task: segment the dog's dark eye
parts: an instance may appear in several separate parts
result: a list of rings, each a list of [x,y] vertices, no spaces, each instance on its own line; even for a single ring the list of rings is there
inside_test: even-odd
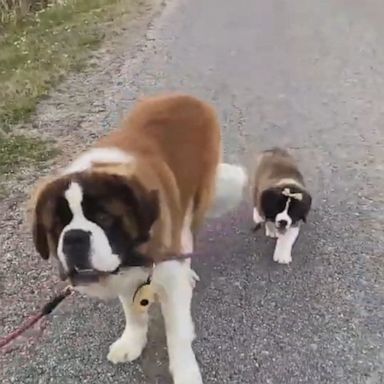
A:
[[[113,225],[114,220],[113,216],[108,213],[104,212],[97,212],[95,216],[95,221],[101,225],[108,227]]]

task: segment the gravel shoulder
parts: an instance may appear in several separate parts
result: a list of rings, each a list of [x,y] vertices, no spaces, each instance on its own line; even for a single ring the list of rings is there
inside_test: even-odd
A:
[[[33,313],[56,291],[63,285],[57,278],[54,266],[42,262],[33,249],[27,212],[28,200],[34,184],[41,177],[46,176],[78,154],[109,129],[111,124],[118,121],[124,111],[112,107],[129,85],[121,81],[121,76],[136,65],[136,57],[140,56],[150,38],[152,24],[163,12],[166,2],[161,0],[143,0],[135,11],[135,17],[131,14],[126,24],[119,20],[120,25],[114,26],[115,30],[100,48],[92,54],[87,68],[80,73],[73,73],[51,93],[48,98],[40,103],[36,112],[28,123],[21,123],[13,128],[13,132],[41,138],[51,143],[53,148],[59,150],[59,155],[37,167],[20,167],[15,177],[9,177],[5,184],[5,198],[0,199],[0,335],[5,335],[21,323],[23,319]],[[14,343],[5,354],[0,354],[0,381],[4,383],[37,382],[34,375],[12,374],[17,371],[22,361],[27,361],[34,355],[37,345],[45,342],[40,339],[42,325]],[[52,382],[48,378],[38,382]],[[125,76],[125,81],[129,83],[129,76]]]
[[[368,2],[339,0],[314,1],[220,0],[171,0],[144,13],[138,23],[95,56],[95,67],[86,73],[72,76],[40,105],[33,123],[26,128],[55,139],[63,152],[56,162],[38,170],[21,169],[19,181],[10,184],[12,194],[0,203],[1,335],[20,322],[20,316],[33,311],[58,284],[51,274],[51,269],[34,254],[24,218],[25,201],[33,181],[73,157],[87,145],[112,127],[138,96],[165,90],[182,90],[210,100],[218,108],[224,131],[225,159],[232,162],[247,162],[254,152],[277,144],[289,148],[299,160],[314,197],[313,212],[295,248],[294,261],[288,268],[275,265],[271,260],[273,243],[259,234],[251,235],[250,207],[246,201],[235,213],[208,224],[199,241],[195,267],[202,280],[197,287],[193,310],[198,336],[195,346],[206,383],[279,384],[384,384],[384,274],[383,209],[384,195],[383,66],[384,62],[382,4],[377,0]],[[1,381],[5,383],[134,383],[170,384],[162,325],[155,310],[149,344],[139,362],[115,367],[105,361],[108,348],[124,326],[122,312],[117,303],[103,303],[85,298],[71,298],[51,319],[41,337],[23,341],[7,354],[1,356]]]

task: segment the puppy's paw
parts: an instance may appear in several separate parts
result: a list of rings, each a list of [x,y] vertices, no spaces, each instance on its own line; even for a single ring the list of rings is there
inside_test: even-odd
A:
[[[278,236],[278,234],[274,226],[270,225],[265,225],[265,233],[267,237],[273,238],[277,238]]]
[[[288,264],[292,262],[292,259],[291,252],[288,250],[275,249],[274,255],[273,256],[273,260],[278,263],[281,264]]]
[[[111,345],[107,357],[108,360],[114,364],[126,362],[130,362],[136,360],[141,354],[145,346],[146,342],[146,338],[142,338],[134,337],[129,338],[125,336],[122,336]]]
[[[196,284],[196,283],[200,281],[200,278],[195,271],[191,269],[190,271],[190,275],[189,280],[190,278],[190,283],[193,289],[195,288]]]

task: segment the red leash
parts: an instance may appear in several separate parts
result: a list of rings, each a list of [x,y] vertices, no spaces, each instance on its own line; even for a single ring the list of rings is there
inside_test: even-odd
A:
[[[69,286],[56,296],[52,299],[41,309],[39,313],[29,318],[26,322],[9,334],[0,339],[0,349],[4,347],[10,343],[29,329],[41,319],[51,313],[65,298],[69,296],[75,291]],[[165,257],[157,262],[160,262],[172,260],[183,260],[191,258],[191,254],[184,255],[165,255]]]
[[[73,289],[71,287],[67,287],[60,293],[52,299],[41,309],[39,313],[31,317],[22,325],[6,336],[0,339],[0,349],[4,347],[21,335],[35,324],[42,318],[50,314],[65,298],[69,296],[73,293]]]

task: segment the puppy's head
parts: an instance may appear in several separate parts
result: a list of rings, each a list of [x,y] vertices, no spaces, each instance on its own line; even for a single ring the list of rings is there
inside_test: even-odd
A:
[[[135,178],[127,178],[123,176],[97,172],[85,172],[63,176],[48,183],[39,190],[33,209],[33,238],[36,249],[45,260],[51,255],[58,259],[60,275],[62,279],[82,280],[77,277],[92,271],[110,273],[117,270],[121,266],[143,265],[145,261],[135,249],[141,244],[145,243],[149,240],[150,230],[159,214],[158,196],[156,191],[147,191]]]
[[[289,228],[296,225],[301,221],[305,222],[310,209],[312,200],[311,195],[306,190],[295,185],[283,185],[279,186],[275,186],[262,191],[260,202],[261,208],[266,220],[274,223],[279,232],[284,233]]]

